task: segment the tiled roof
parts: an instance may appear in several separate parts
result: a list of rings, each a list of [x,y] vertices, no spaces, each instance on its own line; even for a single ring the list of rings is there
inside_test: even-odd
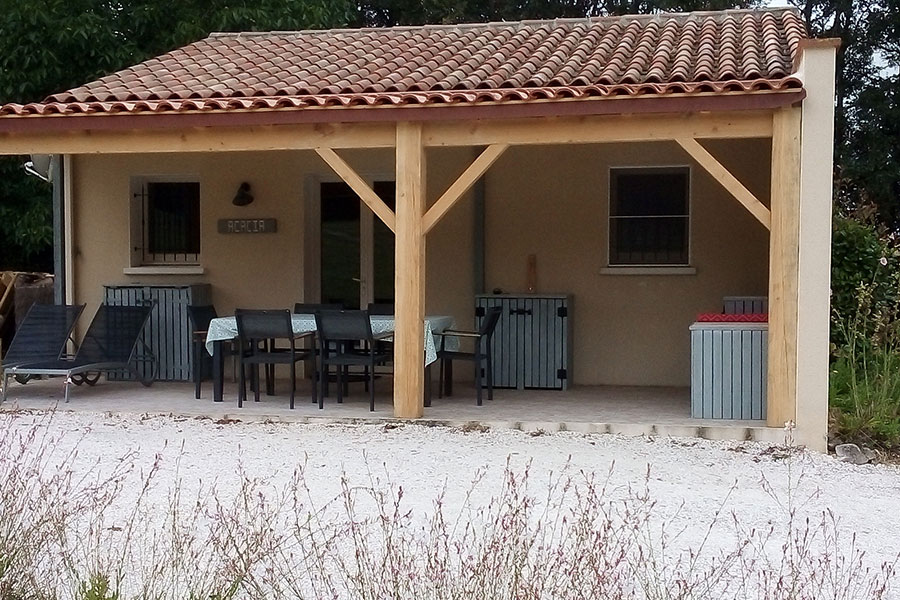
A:
[[[800,14],[792,8],[482,24],[294,32],[218,34],[74,89],[50,96],[42,103],[0,106],[0,115],[75,114],[106,112],[171,112],[385,105],[462,104],[618,96],[768,92],[802,87],[793,74],[793,63],[806,32]]]

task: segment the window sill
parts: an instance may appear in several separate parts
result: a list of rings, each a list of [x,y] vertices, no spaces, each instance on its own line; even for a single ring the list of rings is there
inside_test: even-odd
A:
[[[201,275],[205,273],[204,267],[197,265],[186,265],[182,266],[174,265],[165,265],[161,266],[151,266],[129,267],[122,270],[125,275],[149,276],[156,275]]]
[[[653,276],[675,276],[696,275],[696,267],[678,266],[669,267],[663,266],[653,266],[651,267],[605,267],[600,270],[600,275],[623,275],[638,276],[642,275]]]

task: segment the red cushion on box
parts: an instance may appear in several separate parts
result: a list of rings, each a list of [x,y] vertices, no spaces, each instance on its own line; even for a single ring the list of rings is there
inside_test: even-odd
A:
[[[768,313],[734,314],[705,313],[698,315],[696,322],[751,322],[755,323],[768,321]]]

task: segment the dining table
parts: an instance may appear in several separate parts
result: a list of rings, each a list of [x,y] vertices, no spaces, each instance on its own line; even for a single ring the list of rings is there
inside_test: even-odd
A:
[[[207,352],[212,356],[213,366],[213,402],[223,402],[224,372],[224,357],[221,344],[237,339],[237,322],[234,316],[213,318],[209,324],[205,345]],[[426,371],[426,383],[429,379],[430,365],[437,360],[437,349],[439,345],[435,340],[444,330],[454,328],[455,320],[452,316],[442,315],[428,315],[424,321],[424,334],[425,338],[424,367]],[[315,314],[291,314],[292,330],[295,336],[314,333],[317,331]],[[393,332],[395,328],[395,317],[391,315],[369,315],[373,334],[378,335]],[[458,348],[458,339],[448,336],[446,348],[452,350]],[[425,385],[425,405],[430,407],[430,385]]]

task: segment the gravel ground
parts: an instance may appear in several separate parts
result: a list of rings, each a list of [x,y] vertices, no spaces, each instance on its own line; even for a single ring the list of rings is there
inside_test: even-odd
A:
[[[133,451],[136,467],[134,478],[148,472],[155,460],[162,465],[148,499],[162,507],[176,479],[187,492],[214,484],[221,500],[235,494],[240,484],[237,466],[276,490],[287,486],[296,467],[305,464],[307,486],[327,499],[339,494],[341,473],[352,483],[403,486],[405,505],[416,514],[427,514],[440,490],[446,489],[445,506],[460,507],[469,491],[472,503],[484,504],[499,491],[507,461],[514,471],[522,471],[530,462],[530,487],[540,496],[553,476],[562,471],[596,473],[604,478],[611,469],[611,494],[623,494],[646,485],[657,506],[655,515],[685,530],[678,543],[687,546],[699,544],[709,523],[721,508],[738,516],[742,526],[764,528],[783,524],[788,501],[799,508],[800,515],[818,519],[825,510],[833,511],[845,541],[854,533],[870,564],[896,561],[900,547],[900,468],[890,465],[851,466],[824,455],[745,442],[718,442],[688,439],[656,439],[562,433],[535,436],[515,431],[466,431],[410,425],[393,428],[372,425],[344,426],[228,422],[155,416],[136,417],[62,412],[51,415],[36,413],[0,413],[0,432],[32,428],[37,423],[59,441],[58,451],[76,449],[75,470],[112,470],[121,456]],[[127,499],[114,508],[123,520],[130,513]],[[479,473],[484,475],[476,487],[471,486]],[[727,548],[728,540],[712,541]]]

